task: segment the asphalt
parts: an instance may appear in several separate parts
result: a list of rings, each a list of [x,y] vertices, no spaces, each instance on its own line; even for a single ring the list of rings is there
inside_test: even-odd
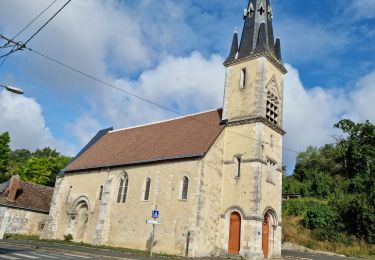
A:
[[[156,260],[181,259],[181,257],[169,257],[153,256],[152,259],[149,255],[143,254],[138,254],[106,249],[101,249],[81,246],[67,245],[52,242],[34,241],[8,240],[0,240],[0,260],[5,259],[36,259],[78,259],[82,260],[89,259],[113,259],[146,260],[154,259]],[[361,260],[358,258],[352,258],[337,256],[332,256],[320,254],[306,253],[294,251],[284,250],[282,251],[283,259],[292,260],[298,259],[303,260]],[[218,258],[200,258],[200,260],[222,260],[225,258]]]
[[[300,259],[323,260],[344,260],[342,259],[351,260],[363,260],[363,257],[362,259],[358,258],[345,257],[339,256],[331,256],[322,254],[318,254],[299,252],[295,251],[283,250],[282,253],[283,257],[288,258],[286,257],[291,257],[295,259]]]

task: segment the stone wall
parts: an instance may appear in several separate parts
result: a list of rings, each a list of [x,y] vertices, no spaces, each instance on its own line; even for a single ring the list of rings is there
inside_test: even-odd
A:
[[[11,234],[34,235],[40,235],[44,228],[47,220],[48,214],[44,213],[40,213],[32,211],[21,209],[13,208],[2,206],[0,206],[0,233],[2,232]]]

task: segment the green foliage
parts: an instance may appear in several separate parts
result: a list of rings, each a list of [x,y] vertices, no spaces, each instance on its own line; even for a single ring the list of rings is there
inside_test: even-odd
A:
[[[312,198],[300,198],[302,199],[289,200],[284,203],[283,204],[283,213],[287,215],[294,216],[304,216],[308,210],[312,207],[316,207],[325,206],[325,205],[324,201],[319,200]]]
[[[57,157],[38,157],[32,156],[25,164],[16,170],[16,174],[20,176],[22,180],[35,183],[49,186],[53,186],[55,182],[56,176],[60,171],[63,168],[68,164],[70,158],[61,156]]]
[[[2,134],[0,134],[0,181],[4,181],[6,177],[5,175],[6,171],[9,161],[9,157],[10,151],[11,151],[9,147],[10,137],[8,133],[6,132]]]
[[[320,148],[310,147],[298,155],[294,175],[284,177],[283,189],[284,193],[298,193],[306,197],[312,197],[327,200],[328,204],[317,207],[313,206],[306,212],[302,202],[284,206],[284,210],[289,214],[303,215],[306,226],[314,230],[314,237],[323,240],[339,240],[343,237],[349,237],[353,235],[366,240],[370,243],[375,243],[375,126],[368,121],[357,124],[349,120],[342,120],[334,126],[343,132],[345,137],[336,138],[337,145],[326,145]],[[339,232],[348,233],[348,236],[344,236]]]
[[[64,235],[64,240],[69,242],[70,241],[74,240],[73,239],[73,238],[72,234],[66,234],[68,235]]]
[[[12,151],[9,147],[10,138],[8,133],[0,134],[0,183],[8,180],[11,176],[17,174],[21,176],[21,180],[49,186],[54,186],[56,175],[68,164],[71,159],[70,157],[63,156],[55,150],[48,147],[41,149],[39,149],[34,152],[24,149],[20,149]]]

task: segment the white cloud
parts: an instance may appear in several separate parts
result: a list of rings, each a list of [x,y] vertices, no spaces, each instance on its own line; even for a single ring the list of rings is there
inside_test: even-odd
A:
[[[355,21],[358,21],[364,19],[370,19],[375,17],[375,1],[373,0],[352,0],[350,4],[347,7],[344,13],[346,17],[348,17]]]
[[[70,155],[74,154],[75,151],[73,147],[55,139],[50,130],[45,124],[41,106],[33,99],[9,93],[4,90],[0,92],[0,132],[9,132],[11,137],[11,142],[10,144],[12,149],[19,149],[24,148],[32,150],[49,146],[55,148],[60,152],[64,154]]]
[[[102,127],[100,123],[94,118],[88,115],[84,115],[78,119],[73,123],[67,125],[67,128],[79,142],[81,148],[83,148],[91,139],[101,128]]]
[[[324,89],[320,87],[315,87],[311,89],[306,89],[300,79],[298,71],[290,65],[286,65],[289,72],[286,76],[285,82],[284,119],[284,126],[287,132],[285,139],[285,147],[302,152],[308,145],[320,146],[325,144],[335,142],[331,136],[339,131],[332,126],[343,118],[348,118],[357,121],[362,121],[369,120],[375,123],[375,114],[372,103],[375,98],[375,71],[359,80],[356,86],[350,91],[345,92],[338,88]],[[284,163],[292,170],[295,160],[295,154],[284,150]]]
[[[283,52],[284,52],[283,56],[290,60],[300,63],[312,63],[317,62],[321,59],[327,59],[338,52],[346,50],[345,48],[348,44],[350,42],[348,37],[347,32],[340,31],[338,32],[331,28],[326,24],[320,24],[315,21],[311,22],[294,17],[293,19],[284,19],[275,25],[279,28],[281,35]]]
[[[137,81],[123,80],[114,80],[114,85],[169,108],[184,114],[214,108],[220,107],[222,104],[224,84],[224,68],[222,65],[222,58],[214,55],[207,59],[197,52],[193,52],[189,57],[178,57],[168,56],[154,69],[143,72]],[[121,127],[148,122],[152,122],[167,117],[174,117],[177,115],[145,102],[128,96],[124,93],[105,89],[101,95],[96,98],[96,104],[102,106],[101,110],[110,120],[117,127]]]

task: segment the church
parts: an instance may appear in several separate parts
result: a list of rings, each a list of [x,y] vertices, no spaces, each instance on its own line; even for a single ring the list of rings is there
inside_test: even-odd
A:
[[[100,245],[129,248],[190,257],[238,255],[251,259],[273,258],[281,256],[282,218],[281,211],[282,189],[282,137],[285,133],[282,128],[284,76],[287,72],[282,62],[279,36],[275,41],[272,24],[273,14],[270,0],[250,0],[243,13],[244,25],[241,37],[235,31],[229,57],[225,60],[226,74],[224,86],[223,108],[141,126],[115,130],[111,129],[101,130],[63,171],[57,179],[48,219],[42,237],[46,239],[62,239],[70,233],[74,241]],[[152,210],[157,210],[159,216],[152,216]]]

